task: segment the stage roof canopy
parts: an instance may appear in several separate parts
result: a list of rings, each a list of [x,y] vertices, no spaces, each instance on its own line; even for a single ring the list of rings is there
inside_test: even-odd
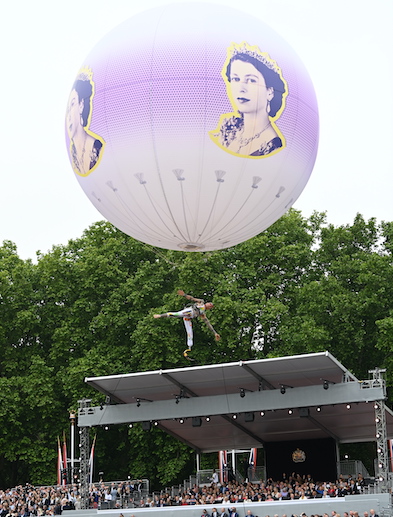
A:
[[[261,447],[267,442],[315,439],[331,437],[340,443],[375,441],[376,430],[374,402],[386,399],[383,375],[377,368],[369,379],[360,381],[353,375],[328,352],[317,353],[269,359],[237,362],[89,378],[85,382],[106,396],[107,404],[96,407],[79,409],[78,425],[82,427],[141,422],[146,430],[156,425],[198,451],[203,452]],[[386,423],[387,438],[393,438],[393,412],[383,404]]]

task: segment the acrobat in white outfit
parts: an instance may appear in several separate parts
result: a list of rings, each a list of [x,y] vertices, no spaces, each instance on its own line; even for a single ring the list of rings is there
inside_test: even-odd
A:
[[[206,302],[202,299],[195,298],[190,295],[185,294],[183,290],[178,290],[178,294],[195,303],[188,307],[186,307],[180,311],[174,312],[169,312],[162,314],[155,314],[153,318],[162,318],[169,317],[182,318],[187,332],[187,348],[182,354],[189,360],[188,354],[191,350],[193,345],[193,338],[192,319],[199,317],[201,317],[215,336],[216,341],[220,340],[220,335],[216,332],[205,314],[206,310],[211,310],[214,306],[212,302]]]

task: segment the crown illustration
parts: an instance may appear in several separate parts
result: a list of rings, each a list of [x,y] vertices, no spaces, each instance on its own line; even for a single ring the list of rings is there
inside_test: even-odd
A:
[[[240,44],[233,44],[229,49],[230,60],[240,54],[244,54],[249,56],[257,60],[263,64],[268,68],[278,73],[280,72],[280,69],[275,61],[271,59],[267,52],[261,52],[258,46],[250,46],[245,41]]]
[[[88,67],[84,67],[80,69],[76,78],[76,80],[87,81],[92,81],[93,74],[92,70]]]

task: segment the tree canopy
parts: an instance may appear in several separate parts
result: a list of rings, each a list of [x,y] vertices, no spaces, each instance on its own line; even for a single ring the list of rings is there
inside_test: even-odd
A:
[[[95,223],[80,238],[38,254],[36,263],[19,259],[15,244],[6,240],[0,248],[0,408],[3,424],[0,429],[0,487],[14,486],[19,483],[52,484],[56,482],[57,439],[69,425],[69,409],[77,409],[80,398],[91,398],[94,405],[102,402],[102,396],[84,384],[84,377],[161,369],[185,366],[182,351],[187,343],[183,326],[178,320],[154,320],[152,314],[182,309],[184,301],[177,294],[178,289],[213,302],[216,306],[208,317],[222,337],[217,342],[206,326],[198,322],[194,325],[194,353],[200,364],[205,364],[315,352],[328,350],[360,379],[368,378],[368,369],[387,367],[387,386],[393,384],[393,360],[391,352],[393,339],[393,223],[366,221],[359,213],[352,224],[336,227],[327,223],[325,214],[316,213],[307,219],[293,208],[265,232],[242,244],[217,252],[194,253],[157,249],[132,239],[106,222]],[[194,461],[189,449],[157,429],[145,434],[137,424],[131,429],[121,425],[105,433],[97,429],[96,461],[107,478],[147,477],[157,486],[177,482],[193,471]]]

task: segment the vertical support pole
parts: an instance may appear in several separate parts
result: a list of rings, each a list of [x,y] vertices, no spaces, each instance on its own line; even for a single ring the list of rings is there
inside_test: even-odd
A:
[[[76,416],[74,412],[70,412],[70,422],[71,426],[70,431],[70,438],[71,442],[70,445],[71,449],[70,454],[70,459],[71,473],[70,478],[72,483],[73,482],[74,470],[75,459],[74,455],[75,447],[75,424]]]

